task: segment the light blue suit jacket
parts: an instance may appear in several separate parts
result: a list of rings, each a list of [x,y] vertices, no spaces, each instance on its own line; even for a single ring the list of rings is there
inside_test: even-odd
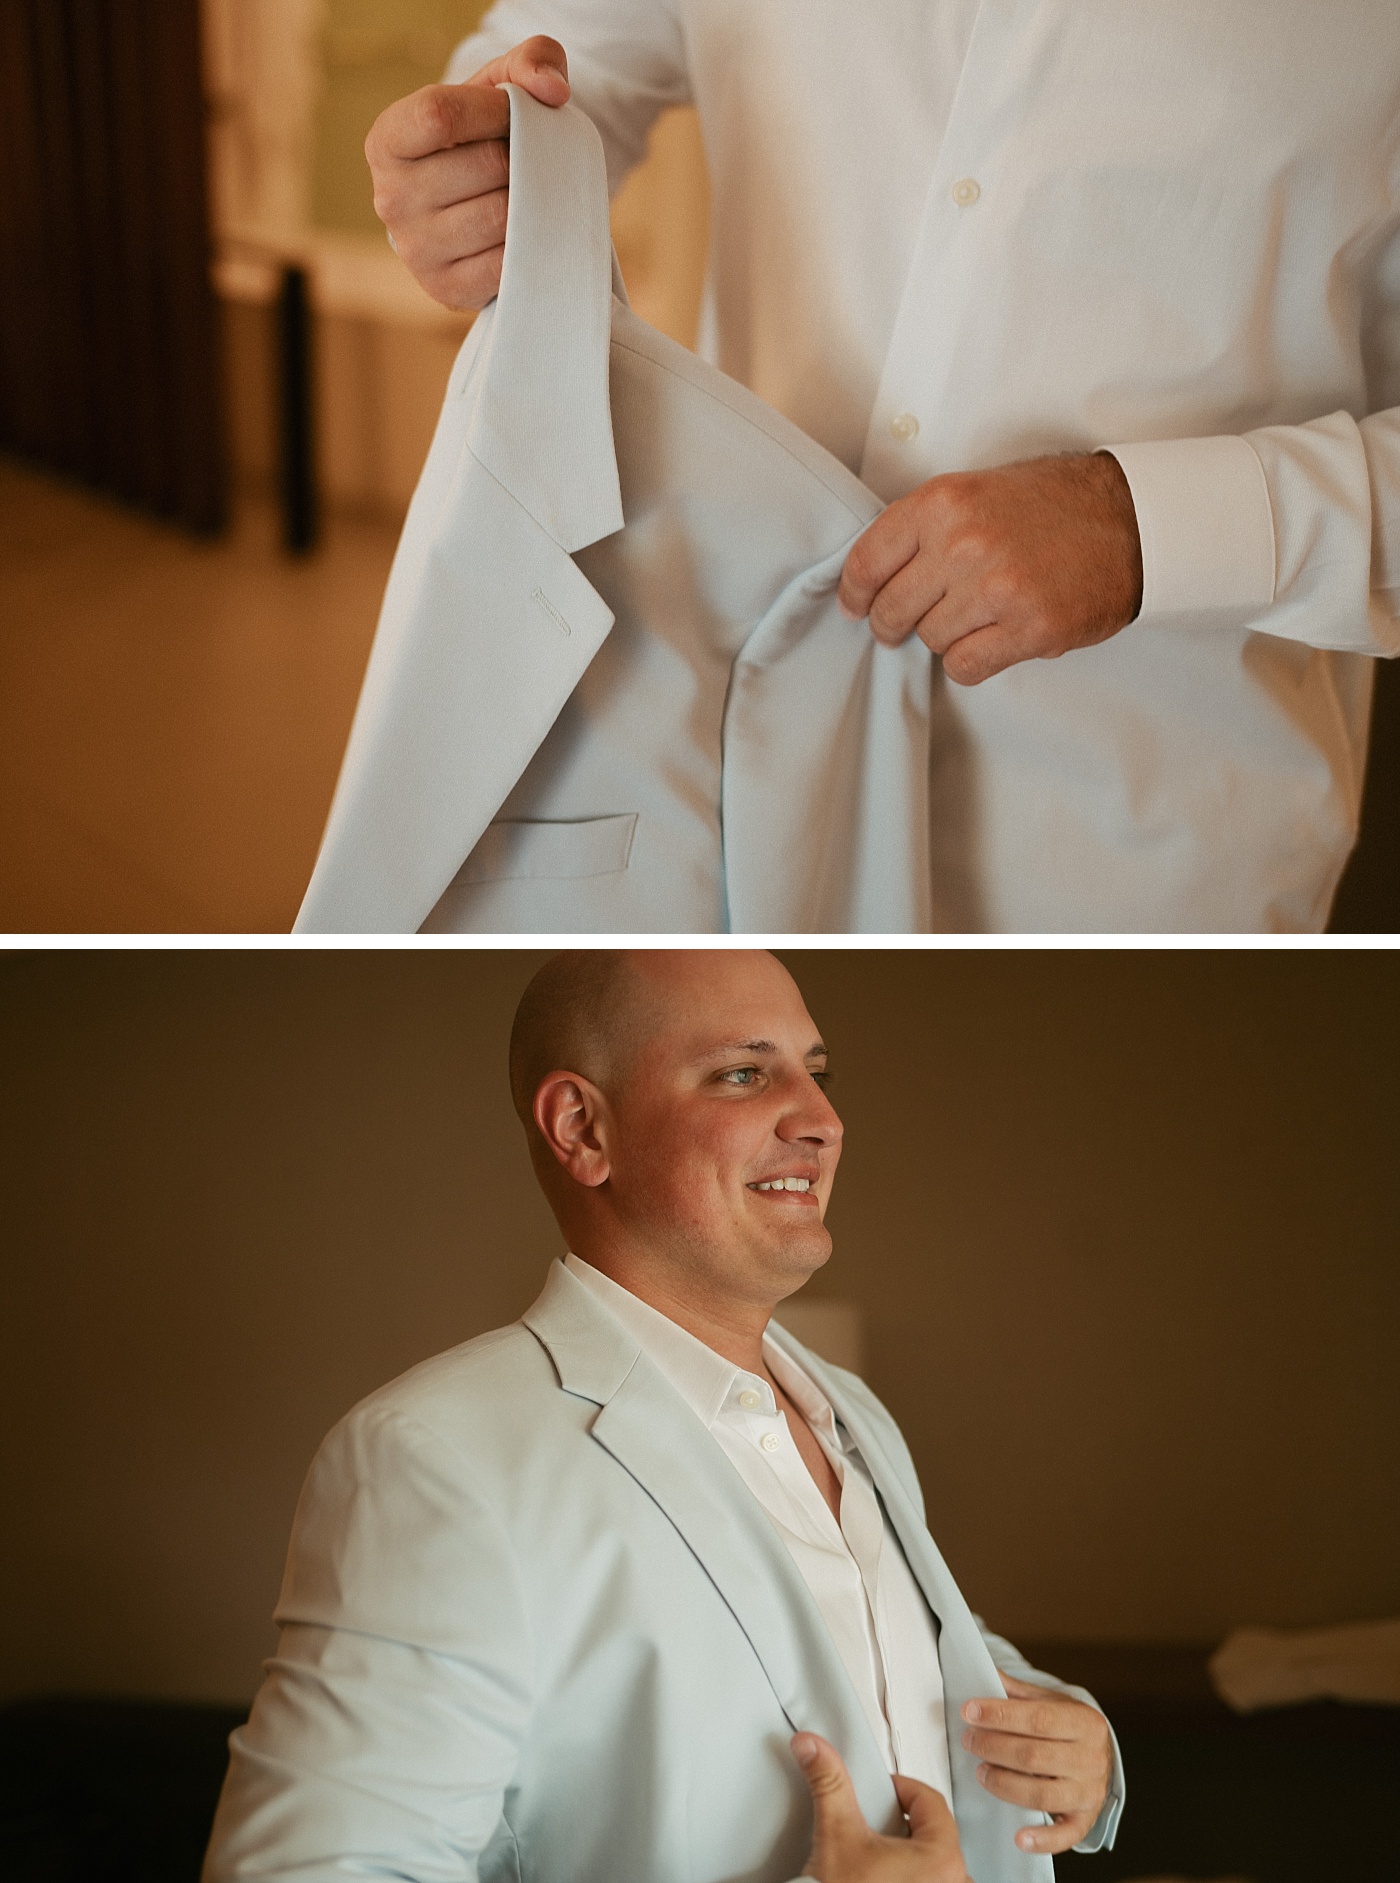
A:
[[[296,927],[305,932],[908,932],[930,927],[928,788],[931,655],[917,639],[891,650],[842,615],[834,596],[847,551],[882,506],[845,467],[747,390],[645,324],[627,306],[612,254],[603,150],[591,121],[572,105],[552,111],[511,87],[511,208],[500,295],[475,324],[452,376],[437,434],[404,529],[324,841]]]
[[[443,1883],[780,1883],[799,1875],[810,1845],[808,1792],[787,1746],[794,1730],[822,1733],[844,1756],[868,1820],[890,1831],[901,1821],[890,1777],[820,1613],[772,1524],[696,1416],[606,1309],[559,1263],[523,1321],[428,1361],[364,1401],[331,1432],[314,1463],[299,1505],[278,1614],[282,1637],[247,1726],[237,1733],[205,1871],[206,1883],[273,1877],[327,1883],[350,1874]],[[996,1801],[979,1785],[955,1723],[964,1700],[1002,1693],[997,1668],[1056,1687],[974,1619],[926,1528],[917,1478],[896,1424],[856,1376],[823,1364],[775,1326],[775,1338],[817,1379],[864,1458],[939,1627],[955,1812],[974,1883],[1052,1883],[1052,1861],[1017,1851],[1014,1832],[1037,1818]],[[1111,1841],[1124,1794],[1121,1764],[1093,1842]]]

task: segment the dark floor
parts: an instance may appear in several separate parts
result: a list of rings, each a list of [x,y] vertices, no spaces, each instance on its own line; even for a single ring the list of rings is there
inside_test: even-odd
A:
[[[1204,1677],[1205,1650],[1022,1643],[1036,1663],[1090,1688],[1113,1720],[1123,1752],[1130,1796],[1114,1852],[1058,1859],[1058,1873],[1085,1883],[1123,1883],[1127,1879],[1238,1879],[1253,1883],[1400,1883],[1400,1841],[1395,1834],[1396,1803],[1400,1801],[1400,1709],[1321,1704],[1238,1718],[1214,1698]],[[226,1762],[226,1738],[244,1715],[236,1709],[52,1699],[0,1708],[0,1878],[5,1883],[195,1883]]]

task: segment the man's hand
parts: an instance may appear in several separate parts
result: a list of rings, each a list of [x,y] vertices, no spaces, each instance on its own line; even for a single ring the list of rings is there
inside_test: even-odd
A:
[[[1017,1834],[1016,1843],[1026,1851],[1062,1853],[1082,1841],[1098,1817],[1107,1797],[1112,1771],[1112,1747],[1107,1722],[1097,1710],[1067,1696],[1002,1675],[1009,1698],[974,1700],[963,1705],[962,1718],[970,1724],[962,1733],[962,1745],[984,1761],[976,1776],[995,1797],[1015,1805],[1050,1814],[1053,1825],[1026,1829]]]
[[[1135,511],[1127,479],[1111,454],[1099,453],[1027,460],[989,471],[938,476],[889,506],[852,547],[840,584],[839,601],[852,620],[868,619],[877,640],[898,646],[914,631],[942,660],[949,679],[971,686],[1025,659],[1050,658],[1109,639],[1132,620],[1142,607],[1142,556]]]
[[[873,1832],[864,1817],[843,1763],[831,1744],[816,1735],[803,1733],[793,1738],[792,1748],[811,1790],[814,1814],[813,1845],[804,1875],[821,1883],[969,1883],[952,1811],[938,1791],[916,1780],[896,1775],[893,1782],[910,1829],[908,1838],[886,1837]]]
[[[431,85],[390,106],[375,122],[364,146],[374,183],[374,206],[406,265],[433,299],[455,309],[480,309],[499,291],[508,206],[510,102],[499,86],[515,82],[546,106],[561,106],[570,96],[565,52],[555,39],[533,37],[486,66],[464,85]]]

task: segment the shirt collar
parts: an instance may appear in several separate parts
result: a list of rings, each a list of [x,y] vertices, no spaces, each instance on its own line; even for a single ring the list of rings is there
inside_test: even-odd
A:
[[[643,1351],[709,1430],[735,1391],[748,1383],[768,1394],[767,1382],[730,1362],[658,1310],[570,1251],[563,1263],[635,1338]],[[801,1367],[765,1335],[763,1356],[771,1373],[812,1426],[842,1450],[830,1402]]]

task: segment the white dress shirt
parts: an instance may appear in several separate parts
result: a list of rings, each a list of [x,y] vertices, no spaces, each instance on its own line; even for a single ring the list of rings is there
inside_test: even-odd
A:
[[[931,1784],[951,1800],[943,1685],[935,1620],[881,1508],[868,1471],[817,1385],[769,1339],[764,1340],[764,1361],[810,1427],[841,1484],[840,1517],[837,1521],[799,1452],[767,1381],[738,1367],[571,1252],[564,1264],[621,1321],[715,1439],[776,1528],[822,1615],[888,1768]]]
[[[693,100],[702,120],[714,191],[707,353],[849,465],[886,501],[934,475],[1053,451],[1113,447],[1129,479],[1143,542],[1145,594],[1139,621],[1101,647],[1016,667],[972,690],[941,686],[935,701],[935,926],[967,930],[1318,930],[1357,828],[1374,655],[1400,652],[1400,93],[1400,7],[1392,0],[1191,0],[882,0],[499,0],[452,63],[457,77],[533,32],[553,33],[567,48],[575,97],[601,129],[614,182],[636,161],[660,109]]]

